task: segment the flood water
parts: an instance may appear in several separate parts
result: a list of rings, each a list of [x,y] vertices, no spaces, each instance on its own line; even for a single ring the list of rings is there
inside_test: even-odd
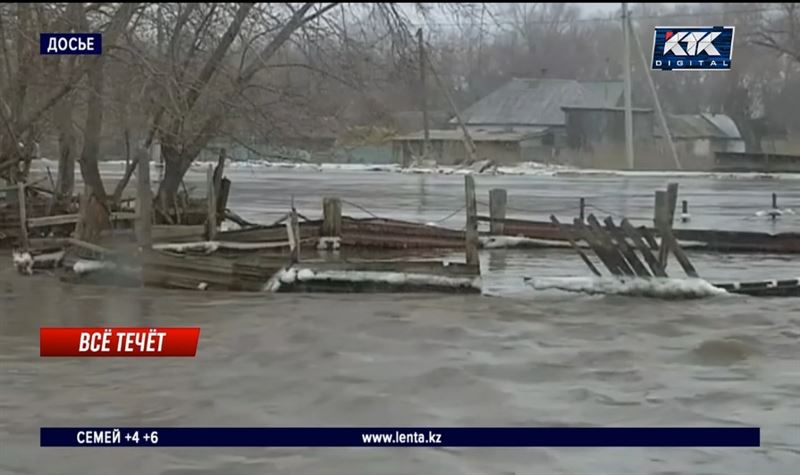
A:
[[[19,277],[4,255],[0,267],[0,474],[406,474],[526,474],[530,473],[597,474],[791,474],[800,462],[800,299],[723,296],[684,301],[534,291],[522,283],[522,276],[583,276],[589,273],[573,252],[551,250],[482,250],[484,295],[317,295],[193,292],[69,285],[46,276]],[[719,449],[491,449],[430,448],[270,449],[39,449],[40,426],[760,426],[763,447]],[[266,223],[286,212],[292,197],[301,214],[318,217],[322,196],[337,195],[364,209],[345,203],[344,214],[359,216],[378,215],[428,222],[441,219],[463,206],[463,177],[279,170],[233,170],[230,208],[251,219]],[[578,196],[606,211],[647,219],[652,215],[652,190],[665,188],[668,178],[477,176],[478,200],[485,202],[488,188],[507,188],[511,216],[545,218],[551,211],[566,219],[576,215]],[[42,326],[201,326],[197,357],[188,359],[41,359],[38,355],[38,329]],[[779,193],[779,207],[800,209],[800,181],[680,179],[680,199],[690,200],[691,226],[772,231],[800,231],[800,217],[789,215],[774,223],[753,213],[771,206],[771,192]],[[711,280],[749,280],[800,276],[800,256],[691,254],[700,275]],[[193,172],[187,181],[202,193],[203,173]],[[463,227],[463,211],[441,225]]]

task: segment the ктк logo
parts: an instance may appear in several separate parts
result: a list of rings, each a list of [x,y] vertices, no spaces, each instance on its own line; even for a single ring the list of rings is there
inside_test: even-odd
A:
[[[734,26],[710,26],[706,27],[655,27],[652,69],[668,71],[675,70],[729,70],[731,66],[734,34]]]

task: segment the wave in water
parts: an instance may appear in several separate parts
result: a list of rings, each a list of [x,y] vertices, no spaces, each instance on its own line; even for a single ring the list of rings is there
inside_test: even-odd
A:
[[[655,278],[651,279],[635,278],[614,278],[566,277],[564,278],[525,278],[527,284],[537,290],[547,290],[554,289],[570,292],[585,293],[591,295],[622,295],[670,299],[702,298],[728,294],[725,290],[714,286],[705,280],[696,278],[681,279],[671,278]]]

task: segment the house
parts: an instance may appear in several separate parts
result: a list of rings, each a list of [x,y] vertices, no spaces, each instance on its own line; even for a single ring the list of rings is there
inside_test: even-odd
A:
[[[602,168],[626,168],[624,109],[619,107],[595,107],[565,106],[567,148],[561,152],[561,160],[574,166]],[[744,142],[734,122],[728,116],[707,114],[675,115],[667,114],[666,119],[682,167],[689,169],[706,170],[713,168],[714,153],[744,151]],[[652,109],[632,108],[635,167],[649,169],[669,169],[675,167],[674,158]]]
[[[703,114],[676,115],[667,114],[667,122],[673,141],[680,156],[691,156],[704,158],[713,157],[714,152],[745,152],[745,144],[737,127],[731,118],[726,115],[702,113]],[[662,127],[657,127],[654,132],[655,137],[663,139]]]
[[[605,145],[624,144],[625,138],[625,128],[624,107],[605,107],[563,106],[563,110],[566,118],[566,144],[569,149],[590,152]],[[632,108],[634,142],[644,142],[653,140],[654,120],[653,110],[644,108]]]
[[[476,148],[477,159],[490,159],[499,165],[505,165],[517,163],[523,161],[533,161],[535,155],[538,150],[537,145],[540,141],[541,133],[532,131],[522,132],[495,130],[474,129],[470,132],[470,136]],[[447,130],[429,130],[430,154],[426,158],[435,160],[437,164],[446,165],[454,165],[464,163],[468,157],[464,141],[464,135],[461,129]],[[417,158],[422,157],[424,146],[424,133],[421,131],[393,138],[393,153],[394,161],[404,166],[414,163]]]
[[[600,107],[615,107],[621,105],[624,86],[621,81],[583,81],[559,79],[524,79],[516,78],[464,110],[461,115],[467,128],[496,128],[523,131],[544,132],[544,136],[550,135],[557,146],[565,138],[566,116],[562,107],[567,106]],[[453,118],[451,125],[457,123]]]
[[[559,150],[566,146],[566,116],[561,107],[571,105],[589,107],[617,107],[622,101],[623,83],[619,81],[583,81],[559,79],[526,79],[516,78],[459,113],[476,146],[479,159],[489,158],[498,163],[513,163],[521,161],[538,161],[547,162],[558,160]],[[463,133],[457,128],[458,120],[454,118],[448,123],[452,129],[431,129],[434,158],[440,163],[458,163],[466,156],[462,140]],[[395,141],[397,161],[410,164],[409,156],[422,156],[422,131],[398,137]]]

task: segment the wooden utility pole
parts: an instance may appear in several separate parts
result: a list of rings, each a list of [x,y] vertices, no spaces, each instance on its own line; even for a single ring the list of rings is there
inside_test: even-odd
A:
[[[682,166],[678,156],[677,151],[670,132],[651,74],[649,65],[645,56],[644,51],[637,37],[634,33],[633,37],[636,44],[649,86],[653,96],[656,109],[659,120],[666,139],[670,148],[673,159],[677,169],[682,171]],[[629,17],[627,19],[629,31],[633,31],[632,22]]]
[[[463,134],[463,139],[470,163],[474,163],[477,158],[477,149],[461,117],[455,102],[448,89],[441,79],[435,68],[429,55],[426,55],[425,59],[426,59],[439,88],[443,91],[454,115]]]
[[[429,120],[427,104],[426,75],[426,67],[423,32],[421,27],[417,31],[420,74],[420,105],[422,112],[423,126],[424,134],[423,149],[422,153],[423,159],[427,159],[430,149],[430,141]]]
[[[631,90],[630,48],[629,29],[627,20],[629,15],[627,3],[622,3],[622,23],[623,31],[624,53],[623,65],[624,77],[624,108],[625,136],[626,163],[628,169],[634,169],[633,132],[633,126]]]

